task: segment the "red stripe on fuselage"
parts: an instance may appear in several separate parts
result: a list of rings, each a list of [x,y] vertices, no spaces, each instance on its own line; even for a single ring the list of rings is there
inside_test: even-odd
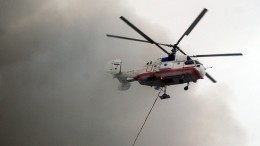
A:
[[[162,70],[155,72],[148,72],[142,73],[138,75],[135,78],[134,76],[135,80],[141,79],[139,78],[149,77],[153,75],[156,76],[161,76],[162,74],[166,75],[165,74],[168,76],[171,75],[175,76],[174,75],[178,73],[182,73],[183,71],[183,73],[190,72],[195,75],[197,79],[201,79],[202,77],[199,72],[198,70],[197,70],[193,67],[185,67],[187,68],[172,69]]]

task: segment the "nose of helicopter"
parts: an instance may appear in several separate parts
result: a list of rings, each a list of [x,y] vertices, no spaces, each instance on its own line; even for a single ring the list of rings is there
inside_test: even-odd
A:
[[[198,70],[198,72],[199,72],[202,79],[203,79],[206,73],[206,68],[202,65],[204,64],[199,63],[201,64],[196,64],[196,68],[195,66],[196,70]]]

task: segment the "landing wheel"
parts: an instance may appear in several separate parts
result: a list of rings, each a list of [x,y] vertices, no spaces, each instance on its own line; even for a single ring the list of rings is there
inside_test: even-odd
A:
[[[186,84],[188,85],[184,87],[184,90],[187,91],[189,86],[189,83]]]

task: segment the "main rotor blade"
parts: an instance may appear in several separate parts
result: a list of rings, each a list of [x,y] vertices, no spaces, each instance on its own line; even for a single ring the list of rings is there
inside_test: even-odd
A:
[[[188,37],[189,34],[194,28],[201,19],[205,14],[207,11],[207,10],[205,7],[202,11],[193,22],[190,26],[181,37],[176,44],[177,46],[186,34]]]
[[[177,49],[184,55],[188,55],[186,53],[179,48]]]
[[[124,21],[126,23],[133,29],[142,36],[149,42],[152,44],[154,44],[158,47],[163,51],[169,55],[171,54],[169,53],[157,43],[150,38],[135,26],[131,23],[125,18],[122,16],[119,18]]]
[[[243,56],[243,54],[241,53],[228,53],[224,54],[211,54],[197,55],[189,56],[192,57],[214,57],[227,56]]]
[[[218,82],[206,72],[205,76],[209,79],[214,83]]]
[[[144,40],[143,40],[132,38],[120,36],[107,34],[107,37],[111,37],[116,38],[129,40],[142,42],[149,43],[151,42]]]
[[[107,34],[107,37],[109,37],[121,39],[129,40],[141,42],[147,43],[151,43],[148,41],[139,39],[126,37],[122,36],[113,35],[109,34]],[[173,47],[173,45],[169,44],[159,43],[155,42],[160,45],[169,47]],[[186,55],[186,53],[179,48],[178,49],[182,54]]]

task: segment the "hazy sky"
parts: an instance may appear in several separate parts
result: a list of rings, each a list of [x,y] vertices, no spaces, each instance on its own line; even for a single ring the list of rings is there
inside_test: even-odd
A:
[[[219,81],[216,85],[207,80],[202,80],[195,84],[191,84],[188,93],[183,90],[184,85],[168,87],[168,91],[172,98],[167,100],[158,101],[136,145],[149,146],[163,145],[168,146],[176,145],[181,146],[217,146],[221,145],[230,146],[259,146],[260,122],[258,114],[260,104],[258,86],[260,69],[256,66],[259,41],[259,1],[228,1],[208,2],[170,1],[164,0],[159,2],[155,1],[89,0],[48,0],[44,1],[36,0],[16,0],[11,1],[0,1],[0,141],[0,145],[63,145],[114,146],[131,145],[155,97],[152,88],[134,83],[129,91],[117,91],[117,80],[113,80],[111,76],[103,71],[106,61],[120,57],[123,61],[123,70],[132,69],[142,66],[145,62],[166,55],[153,45],[107,38],[104,34],[109,33],[138,38],[142,38],[118,18],[123,15],[158,42],[173,43],[178,39],[204,7],[209,8],[208,12],[189,37],[185,38],[180,46],[189,54],[240,52],[244,53],[244,57],[199,59],[207,66],[215,66],[207,72]]]
[[[245,56],[237,58],[236,57],[224,58],[215,58],[199,59],[207,66],[213,66],[214,68],[207,71],[218,80],[218,86],[222,86],[225,85],[234,94],[231,96],[226,96],[230,102],[233,116],[235,117],[245,130],[247,139],[247,145],[254,146],[258,146],[260,143],[260,118],[259,114],[260,110],[259,106],[260,102],[259,97],[260,97],[259,86],[260,76],[259,78],[260,68],[255,64],[259,61],[256,55],[260,53],[259,48],[260,44],[259,40],[260,36],[260,6],[260,2],[256,0],[252,0],[246,1],[242,0],[214,1],[197,1],[181,0],[171,1],[167,0],[157,1],[153,0],[149,1],[137,1],[129,0],[128,3],[134,8],[137,15],[150,22],[158,25],[168,31],[167,36],[176,40],[186,29],[198,14],[204,7],[210,9],[203,19],[193,31],[190,36],[186,38],[181,44],[189,54],[217,53],[236,52],[242,52]],[[202,93],[207,89],[209,83],[205,81],[201,81],[197,90],[196,91]],[[212,90],[220,91],[213,85]]]

